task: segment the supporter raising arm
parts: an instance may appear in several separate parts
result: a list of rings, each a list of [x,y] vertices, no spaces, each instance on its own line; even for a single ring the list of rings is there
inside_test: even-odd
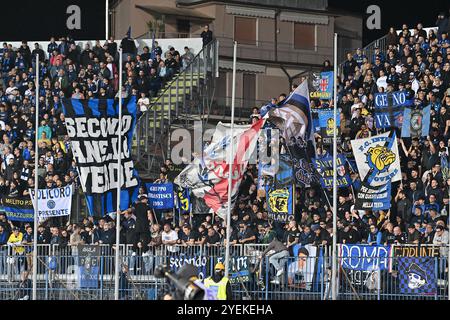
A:
[[[400,139],[400,143],[403,151],[406,156],[407,156],[407,158],[410,153],[412,149],[412,147],[411,145],[409,149],[407,149],[403,140],[403,139],[400,138],[399,141]]]

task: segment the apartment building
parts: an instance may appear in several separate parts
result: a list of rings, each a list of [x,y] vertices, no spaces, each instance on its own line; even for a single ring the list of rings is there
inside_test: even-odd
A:
[[[131,25],[133,37],[149,37],[149,31],[156,32],[156,37],[162,38],[185,37],[198,37],[207,23],[219,43],[219,75],[215,97],[218,105],[229,105],[231,93],[233,41],[238,41],[237,60],[237,73],[236,106],[245,108],[260,104],[283,92],[288,92],[291,84],[296,83],[301,76],[308,76],[311,72],[319,71],[325,60],[333,60],[333,32],[339,32],[339,58],[343,57],[346,50],[362,46],[362,18],[328,8],[328,0],[250,0],[228,1],[194,0],[118,0],[112,10],[112,32],[116,38],[122,38]]]

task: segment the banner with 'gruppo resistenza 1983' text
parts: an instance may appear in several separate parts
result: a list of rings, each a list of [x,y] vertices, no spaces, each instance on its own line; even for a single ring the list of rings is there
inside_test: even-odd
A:
[[[118,179],[119,122],[118,116],[119,112],[119,101],[111,99],[92,99],[88,100],[70,99],[63,99],[63,109],[67,131],[70,138],[73,157],[76,162],[81,182],[82,189],[85,194],[88,208],[91,215],[102,216],[109,213],[116,212]],[[122,127],[120,132],[121,138],[121,180],[120,205],[121,210],[125,210],[137,197],[139,181],[138,174],[134,167],[131,155],[131,147],[133,134],[136,122],[136,100],[134,96],[123,100],[122,109]]]
[[[172,183],[158,184],[160,183],[146,183],[146,187],[148,192],[149,203],[149,207],[155,209],[159,210],[172,209],[174,206],[174,191]]]

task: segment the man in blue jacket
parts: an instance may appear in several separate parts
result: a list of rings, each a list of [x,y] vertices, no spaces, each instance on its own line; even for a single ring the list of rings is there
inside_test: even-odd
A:
[[[312,233],[309,225],[305,225],[302,232],[300,234],[300,243],[302,246],[313,243],[315,238],[315,234]]]
[[[382,243],[382,233],[380,232],[375,224],[373,224],[369,227],[370,231],[368,237],[367,243],[370,245],[381,245]]]
[[[353,57],[353,58],[356,62],[360,68],[363,63],[364,58],[366,58],[366,57],[362,52],[361,48],[357,48],[356,53]]]

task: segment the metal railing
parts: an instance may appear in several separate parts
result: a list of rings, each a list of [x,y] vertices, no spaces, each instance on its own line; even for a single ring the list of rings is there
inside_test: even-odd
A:
[[[380,53],[383,53],[387,57],[386,53],[388,48],[387,41],[387,35],[384,36],[370,43],[363,48],[362,49],[362,53],[367,57],[370,62],[372,61],[372,58],[375,52],[375,48],[377,47],[380,49]],[[345,60],[339,64],[338,69],[338,73],[342,78],[343,72],[343,68],[346,58],[346,51],[345,56]],[[355,48],[353,50],[347,51],[352,53],[353,56]]]
[[[238,59],[247,60],[253,60],[255,64],[270,65],[276,65],[284,63],[288,63],[292,65],[301,65],[305,67],[309,66],[318,70],[326,59],[330,59],[333,53],[332,46],[316,46],[309,49],[311,50],[300,49],[296,48],[293,42],[274,41],[270,41],[258,39],[256,43],[252,44],[240,43],[237,49],[237,55]],[[221,44],[220,56],[233,57],[233,44],[235,39],[228,37],[223,37],[217,36]]]
[[[244,98],[235,98],[235,121],[239,122],[241,121],[245,121],[249,122],[254,107],[260,107],[267,104],[269,102],[266,100],[260,100]],[[209,119],[219,121],[230,121],[231,117],[231,97],[227,96],[218,96],[216,95],[213,100],[209,115]]]
[[[159,32],[155,32],[155,37],[161,39],[182,38],[192,38],[196,37],[198,38],[200,37],[200,33],[196,33],[168,32],[161,32],[157,31]],[[153,33],[152,31],[148,31],[144,33],[134,38],[137,39],[152,39]]]
[[[279,259],[272,256],[261,257],[261,253],[268,246],[263,244],[232,245],[230,267],[230,278],[234,299],[263,300],[285,299],[290,300],[331,300],[330,288],[331,262],[329,247],[323,246],[314,247],[315,254],[305,257],[289,255]],[[89,256],[73,249],[77,247],[50,245],[38,245],[38,299],[47,300],[59,299],[82,300],[114,299],[114,279],[115,267],[114,246],[104,245],[84,246],[97,249]],[[405,283],[405,271],[401,269],[402,260],[411,258],[396,256],[380,257],[352,255],[351,260],[356,261],[360,260],[376,266],[389,265],[389,268],[360,268],[344,262],[350,257],[339,257],[338,289],[338,299],[351,300],[448,300],[448,257],[439,255],[434,257],[429,257],[433,267],[428,273],[429,289],[423,293],[411,291]],[[170,270],[175,271],[187,263],[191,263],[198,268],[199,277],[203,279],[211,275],[217,262],[224,259],[224,246],[162,246],[151,248],[149,252],[144,254],[133,251],[131,245],[121,245],[120,250],[120,260],[122,264],[122,271],[120,275],[120,299],[161,299],[164,294],[168,292],[168,285],[166,281],[155,276],[155,268],[160,265],[167,265]],[[0,267],[6,265],[6,269],[0,269],[0,300],[14,300],[23,298],[27,295],[31,298],[31,289],[27,273],[30,273],[29,259],[31,252],[25,247],[24,254],[17,254],[18,247],[0,247]],[[437,248],[448,250],[445,246],[431,246]],[[283,274],[278,274],[279,268],[284,270]],[[389,263],[384,262],[380,259],[389,260]]]
[[[152,99],[148,110],[143,113],[137,121],[136,132],[134,136],[135,142],[132,152],[139,165],[149,173],[153,173],[152,169],[159,166],[161,159],[170,152],[170,134],[172,126],[188,127],[196,120],[204,119],[209,112],[215,91],[215,79],[218,75],[218,43],[215,39],[207,45],[195,56],[193,60],[168,82],[159,92],[157,97]]]

